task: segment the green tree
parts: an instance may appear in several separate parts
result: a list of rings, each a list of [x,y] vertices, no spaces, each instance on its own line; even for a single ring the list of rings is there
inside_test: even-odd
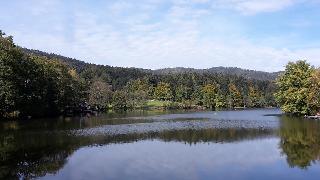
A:
[[[147,78],[143,78],[143,79],[130,80],[125,88],[128,94],[130,106],[134,107],[135,108],[140,108],[145,106],[147,101],[149,97],[150,86]]]
[[[259,92],[256,88],[251,85],[250,85],[248,89],[249,93],[248,91],[248,106],[251,107],[258,107],[260,106],[261,98]]]
[[[229,92],[229,107],[239,107],[243,106],[243,99],[241,94],[236,85],[232,83],[231,82],[228,86]]]
[[[182,102],[186,100],[189,100],[191,96],[190,94],[191,88],[187,87],[183,85],[180,85],[176,88],[175,93],[175,100],[179,102]]]
[[[89,99],[88,101],[90,105],[94,106],[99,109],[103,109],[107,108],[112,98],[112,91],[110,85],[109,85],[102,80],[100,79],[95,79],[90,86],[89,91]]]
[[[172,94],[171,89],[169,84],[164,82],[160,82],[156,87],[154,93],[155,98],[159,100],[167,101],[172,99]]]
[[[112,104],[113,109],[120,109],[125,110],[129,108],[131,108],[128,102],[128,96],[127,92],[123,91],[119,91],[121,90],[117,91],[116,91],[113,93]]]
[[[218,108],[224,108],[226,105],[226,99],[225,97],[220,90],[219,90],[215,98],[215,107]]]
[[[311,86],[309,89],[308,97],[307,99],[308,105],[310,109],[310,113],[312,114],[316,114],[320,112],[320,69],[316,69],[313,73],[310,80],[311,82]]]
[[[278,89],[275,95],[277,101],[280,105],[282,110],[287,113],[291,113],[300,115],[311,114],[312,110],[309,105],[308,100],[310,89],[312,85],[311,78],[314,72],[314,68],[309,65],[306,61],[297,61],[296,63],[291,62],[287,64],[285,71],[277,80],[276,82]]]
[[[218,85],[214,84],[208,84],[204,86],[202,90],[203,98],[203,102],[204,106],[208,107],[206,108],[210,108],[212,109],[216,107],[216,99],[218,91]]]
[[[13,75],[13,71],[11,67],[11,65],[14,61],[17,58],[21,58],[22,54],[18,51],[14,44],[13,45],[12,37],[5,37],[5,35],[0,29],[0,117],[6,116],[10,112],[14,111],[15,103],[15,98],[17,93],[15,89],[14,88],[14,84],[10,81],[9,80]]]
[[[194,89],[193,93],[191,94],[191,98],[192,102],[196,105],[203,105],[203,100],[202,102],[203,98],[202,87],[200,86],[196,86]]]

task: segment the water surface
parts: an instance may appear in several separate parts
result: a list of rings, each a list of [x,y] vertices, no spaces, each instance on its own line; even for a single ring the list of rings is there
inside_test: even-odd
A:
[[[0,160],[0,179],[27,179],[31,178],[48,179],[203,179],[320,179],[320,122],[281,115],[280,109],[260,109],[255,110],[204,112],[195,112],[175,111],[171,112],[153,111],[145,111],[122,113],[113,113],[101,114],[95,117],[60,118],[54,119],[41,119],[29,121],[12,122],[4,122],[0,124],[1,133]]]

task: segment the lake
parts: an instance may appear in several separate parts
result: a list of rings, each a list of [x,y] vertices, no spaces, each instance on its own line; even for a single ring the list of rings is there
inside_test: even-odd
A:
[[[261,179],[320,179],[320,121],[299,118],[282,115],[280,109],[256,109],[254,110],[222,111],[211,111],[205,112],[189,111],[141,111],[122,113],[109,113],[88,117],[42,119],[23,121],[12,121],[0,123],[0,135],[1,139],[0,154],[0,179],[74,179],[78,180],[83,179]]]

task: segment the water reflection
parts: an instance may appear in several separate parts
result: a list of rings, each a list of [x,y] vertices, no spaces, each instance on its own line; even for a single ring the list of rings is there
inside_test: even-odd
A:
[[[5,166],[1,166],[0,177],[5,179],[18,178],[26,178],[26,179],[43,176],[48,173],[54,174],[61,168],[63,167],[67,160],[66,160],[74,151],[83,146],[100,145],[105,145],[117,143],[128,143],[151,139],[158,139],[162,141],[169,142],[173,141],[177,142],[181,142],[192,145],[193,144],[209,142],[220,143],[238,141],[249,139],[261,138],[274,135],[274,130],[242,129],[206,129],[204,130],[190,130],[168,131],[152,133],[134,134],[111,136],[101,136],[83,137],[71,136],[66,133],[18,133],[3,135],[1,137],[1,163]]]
[[[48,120],[41,123],[40,121],[26,122],[11,122],[1,123],[0,140],[0,179],[27,179],[45,176],[49,174],[55,174],[65,167],[68,162],[68,158],[73,157],[74,153],[79,151],[82,147],[87,147],[86,151],[91,152],[92,148],[96,146],[102,146],[104,150],[115,144],[135,144],[142,141],[154,141],[153,145],[157,144],[159,149],[165,145],[156,141],[168,142],[170,147],[176,147],[171,143],[182,144],[186,144],[193,147],[199,147],[207,143],[211,147],[214,143],[216,148],[223,148],[222,144],[230,144],[230,147],[237,148],[242,143],[252,142],[247,149],[236,149],[232,152],[226,151],[224,155],[232,157],[234,152],[240,154],[255,153],[256,146],[268,149],[273,149],[273,152],[265,152],[275,157],[280,157],[280,151],[286,159],[290,167],[296,167],[306,169],[313,166],[319,160],[320,154],[320,122],[316,121],[300,119],[286,116],[264,116],[267,114],[275,114],[267,110],[266,112],[254,112],[255,117],[251,116],[248,120],[239,116],[239,114],[245,114],[248,118],[248,112],[234,113],[227,112],[228,118],[231,122],[238,121],[245,123],[256,120],[260,123],[267,123],[276,121],[280,122],[278,128],[236,128],[232,127],[226,128],[204,128],[198,129],[191,126],[185,129],[170,129],[158,131],[150,131],[110,135],[100,134],[94,134],[86,136],[79,136],[73,133],[74,130],[87,129],[108,125],[131,124],[142,124],[149,123],[154,124],[170,121],[191,121],[203,122],[214,121],[221,122],[221,117],[227,114],[218,114],[218,118],[214,119],[210,119],[212,112],[197,114],[182,114],[159,116],[159,114],[150,117],[145,114],[133,114],[134,118],[130,117],[132,115],[114,115],[107,117],[105,115],[97,117],[86,117],[79,119],[62,119]],[[266,139],[273,139],[271,144],[270,142],[264,143]],[[214,160],[223,162],[224,158],[219,158]],[[278,145],[279,149],[273,147],[274,142]],[[172,149],[168,153],[173,153],[178,150]],[[216,152],[213,148],[209,153]],[[95,169],[89,169],[94,173]],[[187,157],[193,159],[198,157]],[[142,157],[132,157],[133,159]],[[239,162],[245,164],[246,162]],[[171,158],[175,157],[167,156]]]
[[[292,117],[288,116],[283,116],[281,119],[281,124],[279,133],[281,141],[280,142],[280,147],[282,150],[282,154],[286,155],[288,164],[292,167],[299,167],[305,169],[310,166],[315,162],[320,160],[320,121]]]

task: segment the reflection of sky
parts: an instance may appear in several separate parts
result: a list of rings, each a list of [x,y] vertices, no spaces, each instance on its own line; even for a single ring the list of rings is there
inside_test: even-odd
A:
[[[98,147],[87,147],[79,149],[69,158],[67,163],[64,168],[57,173],[54,179],[155,179],[271,179],[278,178],[301,179],[315,179],[320,175],[319,166],[313,166],[306,170],[302,170],[295,168],[289,168],[286,162],[285,157],[281,155],[278,148],[279,138],[266,138],[266,139],[222,144],[210,143],[199,143],[195,145],[191,145],[175,142],[164,142],[156,140],[149,140],[132,143],[122,144],[115,144]],[[43,179],[50,179],[54,177],[48,176]]]
[[[251,109],[231,111],[230,110],[224,111],[218,111],[198,112],[187,113],[162,115],[151,117],[147,117],[145,118],[162,119],[162,120],[167,119],[188,118],[204,118],[214,120],[218,119],[223,120],[250,120],[255,121],[259,120],[268,121],[277,121],[279,117],[275,115],[279,115],[282,113],[280,109],[271,108],[269,109]]]

